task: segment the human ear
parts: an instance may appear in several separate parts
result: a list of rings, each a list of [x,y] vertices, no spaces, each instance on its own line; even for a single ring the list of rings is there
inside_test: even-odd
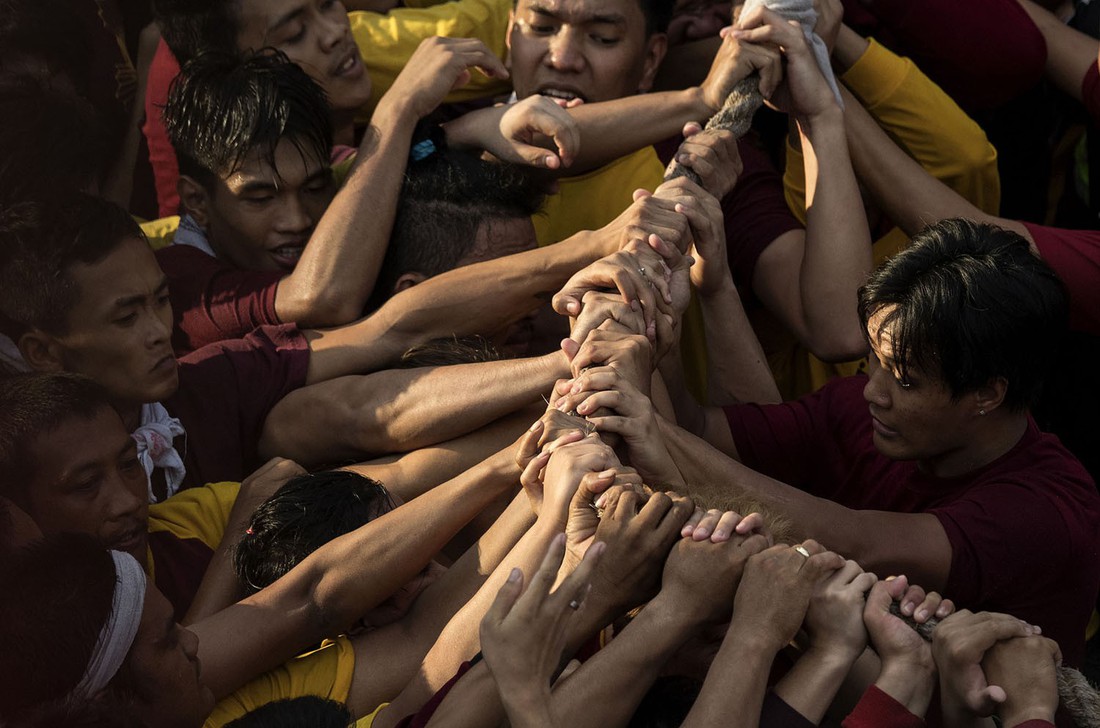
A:
[[[652,87],[658,69],[667,52],[668,46],[668,41],[666,33],[655,33],[648,37],[645,57],[643,63],[643,73],[638,88],[638,93],[648,92]]]
[[[25,334],[19,338],[17,345],[26,363],[35,371],[52,372],[65,371],[63,361],[61,345],[53,336],[36,329]]]
[[[407,272],[398,277],[394,285],[393,294],[395,295],[422,282],[428,277],[418,272]]]
[[[984,415],[993,411],[1002,404],[1008,389],[1009,383],[1004,377],[998,377],[990,380],[985,386],[979,388],[975,393],[975,402],[977,406],[977,411],[979,415]]]
[[[209,222],[209,208],[210,204],[209,195],[206,189],[194,179],[188,176],[180,175],[177,184],[177,190],[182,207],[195,221],[199,226],[205,229]]]

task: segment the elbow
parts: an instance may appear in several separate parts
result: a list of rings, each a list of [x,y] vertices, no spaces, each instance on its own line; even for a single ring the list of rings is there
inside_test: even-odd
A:
[[[310,287],[308,291],[300,292],[294,290],[289,286],[282,285],[277,293],[278,297],[276,302],[280,319],[287,323],[295,323],[301,327],[315,328],[339,326],[350,323],[362,317],[365,299],[354,292],[345,291],[334,285]]]

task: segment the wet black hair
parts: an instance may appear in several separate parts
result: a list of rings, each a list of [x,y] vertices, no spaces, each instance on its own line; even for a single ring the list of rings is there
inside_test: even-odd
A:
[[[391,296],[395,285],[403,274],[414,272],[429,278],[455,268],[473,249],[479,228],[497,221],[527,218],[539,210],[545,198],[545,181],[525,168],[512,164],[486,161],[473,152],[448,149],[431,154],[423,159],[409,162],[404,179],[389,245],[369,303],[369,308],[377,308]]]
[[[317,696],[310,695],[275,701],[262,706],[226,724],[224,728],[347,728],[353,721],[346,706],[338,702]]]
[[[240,31],[239,14],[239,0],[153,0],[154,17],[166,43],[179,63],[183,64],[206,51],[232,52],[237,49],[237,37]]]
[[[245,594],[250,595],[270,585],[287,573],[316,549],[334,539],[358,528],[393,508],[393,502],[384,486],[373,479],[348,471],[326,471],[292,478],[255,510],[252,516],[246,533],[234,550],[234,568]]]
[[[292,142],[304,158],[313,158],[328,164],[333,143],[333,126],[325,93],[302,69],[276,49],[262,49],[255,52],[210,52],[197,56],[186,64],[172,84],[163,114],[168,135],[178,158],[180,174],[192,177],[208,189],[218,177],[224,178],[239,168],[249,154],[259,149],[273,168],[277,145],[284,140]]]
[[[878,268],[859,291],[859,315],[866,331],[868,320],[881,310],[887,309],[877,331],[890,333],[895,363],[903,380],[913,368],[923,370],[941,378],[956,399],[1001,377],[1008,382],[1004,405],[1015,412],[1032,406],[1041,392],[1042,382],[1055,357],[1067,317],[1067,299],[1064,286],[1054,271],[1031,251],[1028,242],[1018,234],[992,225],[961,219],[947,219],[930,226],[914,236],[911,245]]]

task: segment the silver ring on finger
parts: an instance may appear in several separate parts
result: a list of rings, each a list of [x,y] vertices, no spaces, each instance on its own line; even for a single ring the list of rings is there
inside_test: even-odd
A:
[[[802,544],[793,547],[794,550],[806,558],[810,558],[811,554]]]

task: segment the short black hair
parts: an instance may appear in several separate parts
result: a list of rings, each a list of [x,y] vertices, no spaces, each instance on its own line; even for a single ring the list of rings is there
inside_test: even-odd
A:
[[[186,64],[172,84],[163,114],[168,135],[177,155],[180,173],[194,178],[208,188],[217,177],[223,177],[236,170],[253,150],[261,150],[273,167],[277,145],[284,139],[291,141],[303,156],[320,159],[327,164],[330,157],[334,134],[328,102],[324,92],[302,69],[276,49],[262,49],[255,52],[210,52],[197,56]]]
[[[0,714],[7,720],[16,720],[46,703],[63,699],[73,691],[82,678],[112,604],[116,580],[115,568],[111,556],[88,535],[58,534],[7,555],[0,565],[0,584],[4,584],[5,596],[0,601]]]
[[[358,528],[393,508],[393,502],[384,486],[373,479],[348,471],[326,471],[292,478],[254,511],[247,531],[234,550],[234,567],[245,595],[253,594],[278,580],[314,551],[330,541]]]
[[[41,435],[54,431],[64,423],[74,419],[90,420],[103,411],[112,409],[106,390],[86,376],[68,373],[24,373],[0,378],[0,493],[18,505],[25,503],[25,488],[34,477],[37,466],[30,458],[31,444]]]
[[[353,720],[346,706],[338,702],[313,695],[309,695],[275,701],[256,708],[245,715],[226,724],[224,728],[347,728]]]
[[[45,199],[64,189],[88,190],[97,185],[106,154],[103,127],[91,103],[72,89],[55,86],[48,81],[26,74],[0,76],[0,141],[0,207],[19,201]]]
[[[1015,412],[1032,406],[1041,392],[1042,381],[1055,356],[1067,319],[1067,298],[1062,282],[1051,268],[1031,252],[1028,242],[1017,233],[991,225],[964,219],[946,219],[928,227],[913,237],[911,245],[878,268],[859,291],[859,314],[865,330],[869,319],[879,311],[888,308],[878,331],[888,330],[891,335],[895,362],[903,379],[912,367],[939,374],[955,399],[1002,377],[1008,384],[1003,404]]]
[[[453,269],[473,248],[479,226],[496,221],[529,217],[540,209],[545,197],[545,181],[527,169],[514,164],[486,161],[473,152],[450,149],[431,154],[423,159],[409,162],[404,179],[388,247],[369,305],[376,308],[389,298],[399,278],[405,273],[414,272],[431,277]]]
[[[90,82],[89,59],[92,55],[92,47],[86,27],[67,0],[0,0],[0,70],[9,73],[12,66],[25,66],[26,62],[39,62],[44,64],[52,77],[63,76],[72,83],[79,94],[88,95]],[[10,123],[10,118],[5,116],[4,123]]]
[[[239,0],[153,0],[154,17],[166,43],[179,63],[183,64],[206,51],[234,52],[237,48],[237,37],[240,31],[239,12]]]
[[[93,265],[103,260],[128,238],[145,239],[139,226],[126,210],[111,202],[78,192],[62,192],[47,202],[25,201],[0,210],[0,329],[14,340],[33,328],[60,335],[66,331],[68,314],[78,301],[80,293],[71,276],[71,268],[78,264]]]

